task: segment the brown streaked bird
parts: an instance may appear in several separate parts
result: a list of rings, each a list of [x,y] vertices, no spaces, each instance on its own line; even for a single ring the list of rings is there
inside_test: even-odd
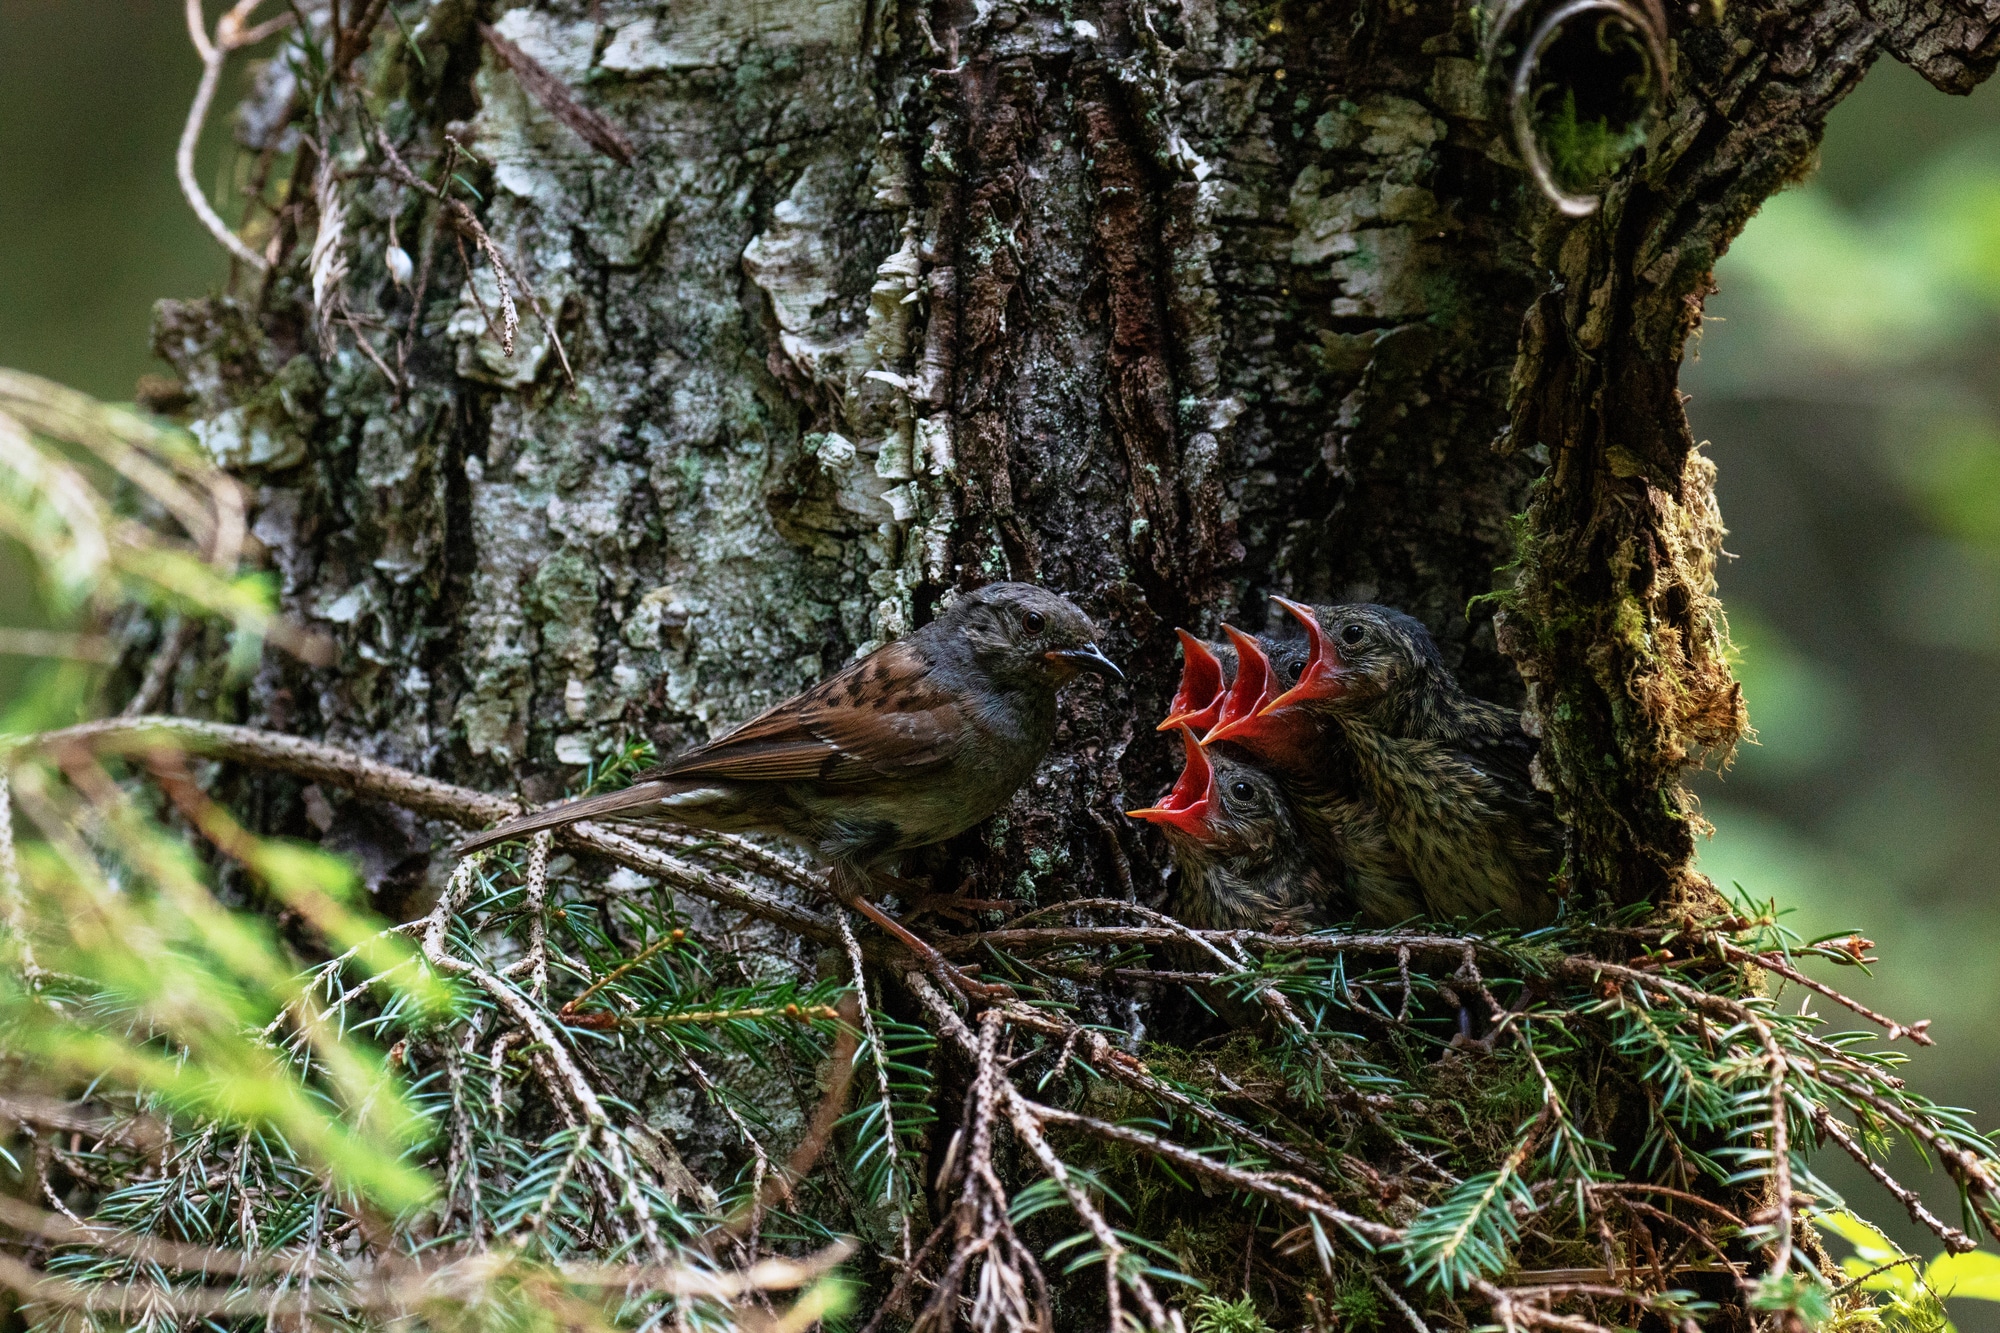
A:
[[[1276,765],[1227,744],[1217,752],[1270,769],[1268,776],[1281,783],[1315,856],[1339,864],[1349,911],[1357,911],[1365,924],[1388,927],[1423,915],[1422,898],[1401,855],[1391,846],[1380,815],[1342,781],[1343,767],[1326,747],[1340,743],[1329,731],[1312,746]],[[1211,736],[1242,719],[1252,717],[1306,668],[1311,642],[1305,637],[1249,636],[1225,624],[1226,644],[1210,645],[1179,629],[1185,655],[1183,677],[1168,720],[1159,729],[1185,724],[1205,728]],[[1192,856],[1194,850],[1183,840],[1181,849]]]
[[[1333,866],[1317,864],[1277,783],[1266,773],[1233,757],[1205,752],[1192,730],[1182,725],[1185,765],[1172,790],[1155,806],[1126,812],[1129,816],[1156,824],[1165,835],[1181,878],[1172,904],[1175,918],[1200,929],[1312,928],[1325,923],[1326,909],[1337,892]]]
[[[1127,814],[1159,825],[1167,838],[1181,879],[1174,902],[1174,916],[1201,929],[1313,929],[1359,913],[1368,924],[1391,925],[1422,914],[1416,890],[1373,810],[1354,802],[1331,818],[1327,802],[1310,810],[1294,799],[1288,782],[1231,747],[1206,747],[1183,725],[1184,768],[1174,788],[1158,805]]]
[[[1552,921],[1556,906],[1550,883],[1559,863],[1560,831],[1549,798],[1534,788],[1530,771],[1535,744],[1521,729],[1518,714],[1466,694],[1444,664],[1425,626],[1402,612],[1368,603],[1314,608],[1277,598],[1305,628],[1312,647],[1296,683],[1253,715],[1216,729],[1208,739],[1237,744],[1287,770],[1309,756],[1331,756],[1360,796],[1376,807],[1420,887],[1429,915],[1444,919],[1496,915],[1509,925],[1531,927]]]
[[[1073,603],[1035,585],[999,582],[962,596],[929,625],[856,661],[825,681],[771,708],[727,734],[642,773],[627,788],[563,803],[511,820],[460,844],[459,855],[576,820],[595,819],[777,835],[804,845],[828,865],[833,895],[898,938],[936,973],[969,996],[983,998],[1006,990],[973,982],[863,895],[874,877],[904,852],[942,842],[979,823],[1003,806],[1043,758],[1055,734],[1057,690],[1084,671],[1122,681],[1122,674],[1097,646],[1095,626]]]

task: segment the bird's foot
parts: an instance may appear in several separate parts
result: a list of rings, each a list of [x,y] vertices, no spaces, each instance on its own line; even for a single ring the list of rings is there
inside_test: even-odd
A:
[[[1020,908],[1018,900],[980,898],[957,893],[919,892],[901,897],[907,917],[913,918],[925,915],[950,920],[961,926],[973,926],[976,913],[990,911],[1010,913]]]
[[[996,1003],[1017,998],[1017,992],[1009,984],[983,982],[973,977],[967,969],[945,962],[939,978],[957,990],[971,1002]]]
[[[949,988],[955,990],[972,1003],[990,1003],[1015,998],[1014,990],[1003,983],[980,982],[967,969],[952,964],[933,946],[915,934],[900,922],[859,894],[854,892],[848,904],[890,934],[911,951],[931,974]]]
[[[929,890],[920,882],[877,871],[871,873],[871,880],[878,889],[894,893],[902,907],[902,915],[908,921],[927,915],[963,926],[974,925],[974,914],[987,911],[1009,913],[1019,910],[1021,903],[1013,899],[993,899],[973,897],[960,892],[940,893]]]

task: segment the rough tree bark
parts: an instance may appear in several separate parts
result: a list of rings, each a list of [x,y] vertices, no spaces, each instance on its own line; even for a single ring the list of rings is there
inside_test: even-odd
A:
[[[391,107],[381,129],[412,162],[433,163],[455,137],[486,228],[561,330],[560,352],[524,299],[517,347],[501,350],[493,269],[436,232],[434,205],[350,145],[348,305],[380,316],[320,340],[304,267],[287,262],[222,299],[164,304],[158,342],[192,391],[195,430],[256,487],[256,526],[289,608],[336,639],[339,662],[321,671],[271,657],[244,692],[190,657],[172,704],[323,738],[462,784],[549,799],[628,737],[674,748],[706,737],[930,616],[950,590],[1009,575],[1071,592],[1098,618],[1130,689],[1073,691],[1052,759],[1003,816],[938,858],[941,879],[1025,899],[1159,892],[1164,848],[1116,814],[1171,778],[1173,748],[1150,732],[1176,676],[1173,625],[1264,624],[1266,595],[1389,601],[1424,618],[1475,691],[1527,702],[1570,833],[1569,888],[1578,903],[1698,903],[1686,763],[1730,743],[1743,721],[1710,579],[1721,536],[1710,467],[1695,450],[1674,386],[1717,256],[1765,196],[1808,170],[1824,114],[1882,52],[1963,93],[2000,59],[2000,1],[1737,0],[1668,14],[1673,92],[1593,217],[1565,217],[1522,174],[1482,59],[1480,17],[1443,0],[1118,0],[1058,7],[999,0],[546,0],[524,4],[431,0],[371,91]],[[255,788],[268,828],[319,832],[358,853],[382,895],[446,869],[434,830],[269,782]],[[633,160],[595,149],[527,91],[482,20],[624,132]],[[270,153],[292,84],[268,70],[239,118],[246,145]],[[278,255],[312,242],[311,153],[273,239]],[[383,268],[392,233],[421,258],[423,306]],[[1499,634],[1478,606],[1519,555]]]

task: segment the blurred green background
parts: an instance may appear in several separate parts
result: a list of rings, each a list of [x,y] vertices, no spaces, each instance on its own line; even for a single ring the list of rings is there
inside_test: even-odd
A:
[[[147,350],[151,302],[161,296],[199,294],[221,279],[224,269],[220,250],[201,230],[178,192],[172,164],[179,131],[200,70],[177,0],[0,0],[0,364],[44,374],[101,397],[129,401],[137,375],[157,367]],[[212,190],[223,136],[212,134],[199,163]]]
[[[161,296],[203,294],[226,275],[224,257],[181,199],[172,164],[180,131],[200,70],[178,0],[0,0],[0,365],[38,373],[111,401],[130,401],[138,375],[165,368],[149,352],[150,305]],[[28,568],[8,541],[0,540],[0,627],[40,623]],[[214,177],[228,146],[227,115],[214,115],[196,163],[214,198],[222,197]],[[0,654],[0,715],[18,694],[33,663]],[[219,101],[227,105],[243,88],[239,59]]]
[[[1880,946],[1875,978],[1836,968],[1819,973],[1900,1019],[1932,1018],[1938,1047],[1915,1058],[1913,1082],[1939,1101],[1975,1108],[1983,1128],[2000,1126],[2000,669],[2000,86],[1949,98],[1885,59],[1831,118],[1816,177],[1769,202],[1724,259],[1686,387],[1696,438],[1710,440],[1733,554],[1720,573],[1752,720],[1761,735],[1724,779],[1698,784],[1716,835],[1701,857],[1710,875],[1795,910],[1788,922],[1807,937],[1856,927]],[[1831,1180],[1900,1242],[1928,1255],[1938,1250],[1866,1179],[1819,1154]],[[1992,1304],[1953,1302],[1965,1328],[2000,1329]],[[1955,1217],[1951,1191],[1932,1189],[1933,1207]],[[1919,1170],[1905,1148],[1899,1169]]]
[[[2000,1126],[2000,710],[2000,87],[1955,100],[1885,61],[1833,117],[1816,178],[1770,203],[1725,260],[1687,385],[1696,435],[1713,443],[1734,556],[1722,576],[1753,720],[1761,736],[1725,778],[1699,784],[1717,835],[1702,857],[1709,873],[1794,909],[1793,924],[1806,935],[1858,927],[1881,946],[1877,978],[1838,976],[1900,1018],[1931,1017],[1940,1046],[1917,1061],[1924,1087]],[[176,0],[0,0],[0,360],[114,400],[129,400],[136,377],[154,367],[146,341],[155,298],[205,292],[222,277],[224,261],[178,197],[172,152],[198,71]],[[1934,1251],[1866,1181],[1836,1167],[1829,1174],[1900,1241]],[[0,556],[0,626],[34,622],[26,580]],[[201,177],[218,198],[227,115],[217,115],[201,156]],[[0,708],[18,685],[21,662],[0,659]],[[2000,1328],[1986,1306],[1957,1310],[1968,1327]],[[225,109],[242,87],[239,61],[220,98]]]

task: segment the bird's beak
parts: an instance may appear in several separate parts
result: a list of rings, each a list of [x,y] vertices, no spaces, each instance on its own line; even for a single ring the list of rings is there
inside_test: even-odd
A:
[[[1238,663],[1235,677],[1224,699],[1216,723],[1202,739],[1204,745],[1228,738],[1232,727],[1255,716],[1273,694],[1272,665],[1255,638],[1225,624],[1224,630],[1236,648]]]
[[[1183,770],[1171,792],[1157,806],[1125,812],[1131,817],[1174,827],[1196,838],[1204,838],[1207,833],[1206,820],[1213,803],[1214,787],[1213,768],[1194,733],[1184,725],[1179,728],[1184,744],[1185,757]]]
[[[1206,745],[1225,741],[1241,746],[1265,762],[1287,767],[1306,762],[1301,746],[1306,745],[1312,733],[1312,724],[1290,709],[1277,712],[1267,708],[1262,711],[1226,722],[1212,730],[1201,742]]]
[[[1107,657],[1095,643],[1090,643],[1080,649],[1051,651],[1044,654],[1045,660],[1067,666],[1072,672],[1087,671],[1109,679],[1122,682],[1124,677],[1120,668]]]
[[[1182,679],[1167,716],[1156,729],[1166,731],[1182,726],[1207,730],[1217,719],[1221,710],[1225,684],[1222,664],[1204,643],[1183,629],[1175,629],[1183,648],[1184,663]]]
[[[1333,642],[1325,635],[1308,606],[1282,597],[1272,598],[1304,626],[1310,642],[1310,655],[1296,682],[1292,687],[1268,702],[1261,711],[1272,713],[1315,699],[1334,699],[1344,693],[1346,688],[1346,669]]]

